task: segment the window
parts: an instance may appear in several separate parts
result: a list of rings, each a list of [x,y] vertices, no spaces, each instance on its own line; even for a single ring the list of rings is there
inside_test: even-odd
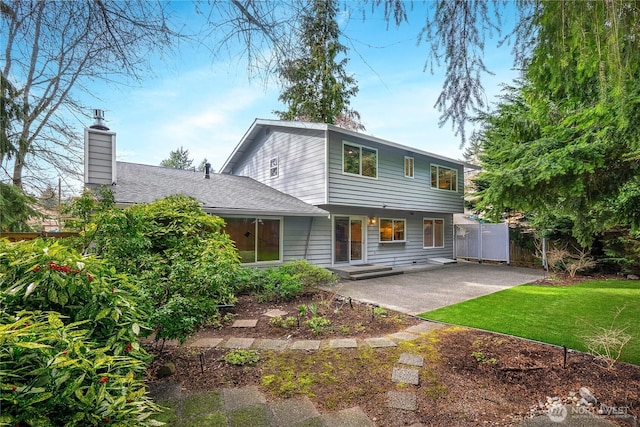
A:
[[[379,238],[380,242],[402,242],[406,241],[405,236],[405,219],[385,219],[381,218],[379,224]]]
[[[412,157],[406,157],[405,155],[404,160],[404,176],[408,178],[413,178],[414,176],[414,158]]]
[[[457,170],[455,169],[435,165],[431,165],[431,187],[440,189],[445,190],[453,191],[457,191]]]
[[[349,143],[343,142],[343,172],[350,174],[359,175],[367,177],[377,178],[377,150],[370,148]]]
[[[240,255],[242,263],[251,263],[267,261],[280,261],[280,219],[252,218],[224,218],[226,224],[225,231],[235,243]]]
[[[423,219],[423,247],[426,248],[440,247],[444,247],[444,219]]]
[[[279,175],[279,161],[278,157],[275,157],[270,160],[269,167],[269,176],[272,178],[277,178]]]

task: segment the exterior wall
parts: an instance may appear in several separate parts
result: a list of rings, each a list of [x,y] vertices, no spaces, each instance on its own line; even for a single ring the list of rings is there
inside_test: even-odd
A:
[[[328,203],[334,205],[348,205],[352,206],[397,209],[449,213],[463,212],[464,175],[462,166],[457,164],[409,151],[370,142],[366,138],[346,137],[341,134],[330,132],[329,143],[329,162]],[[342,163],[342,145],[344,141],[378,149],[378,178],[373,178],[344,174]],[[457,169],[457,192],[448,191],[431,188],[430,169],[431,164]],[[414,157],[414,178],[405,178],[404,173],[404,156]]]
[[[246,153],[241,162],[237,164],[233,174],[247,176],[308,203],[316,205],[325,203],[325,169],[326,171],[324,132],[315,130],[277,128],[272,128],[268,133],[263,132],[251,146],[251,150]],[[270,178],[270,160],[277,157],[279,170],[278,177]]]
[[[322,208],[334,215],[406,219],[406,243],[380,243],[378,225],[366,225],[365,262],[395,266],[407,266],[428,262],[429,258],[454,258],[453,213],[463,212],[464,174],[462,165],[402,148],[370,141],[367,137],[347,136],[339,132],[277,127],[271,127],[259,134],[234,168],[232,174],[248,176],[285,193]],[[333,266],[333,220],[328,218],[286,217],[284,221],[283,242],[283,262],[305,258],[311,263],[327,267]],[[342,141],[378,149],[378,178],[371,178],[344,174],[342,167]],[[423,218],[443,218],[445,227],[444,248],[423,249]],[[430,165],[444,166],[457,170],[457,191],[453,192],[431,188]],[[414,157],[414,178],[404,177],[404,156]],[[278,177],[270,178],[270,159],[278,158]]]
[[[310,263],[325,267],[330,267],[332,262],[331,241],[331,220],[326,217],[286,217],[284,224],[284,253],[283,257],[285,262],[295,260],[305,259]]]
[[[406,223],[406,243],[380,243],[378,225],[367,225],[367,251],[369,263],[393,266],[409,266],[415,264],[426,264],[429,258],[444,258],[455,259],[453,247],[453,214],[429,213],[422,213],[417,215],[405,217]],[[423,249],[423,218],[444,218],[444,247]],[[395,218],[403,219],[396,216]]]
[[[412,216],[409,212],[395,211],[388,211],[375,214],[376,224],[372,226],[367,220],[366,231],[366,257],[364,261],[368,263],[389,265],[394,267],[409,266],[416,264],[426,264],[430,258],[444,258],[455,259],[454,246],[453,214],[430,212],[413,212]],[[406,219],[406,242],[388,243],[379,243],[379,219],[381,218]],[[444,219],[444,248],[423,248],[423,218]],[[341,207],[331,207],[332,215],[372,218],[372,214],[369,209]]]
[[[102,131],[93,129],[85,129],[85,167],[84,178],[85,184],[105,184],[110,185],[116,180],[115,163],[115,133]]]

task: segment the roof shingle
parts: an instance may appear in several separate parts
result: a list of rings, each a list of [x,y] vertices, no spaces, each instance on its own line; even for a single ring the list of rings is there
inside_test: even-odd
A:
[[[204,173],[178,169],[124,162],[117,162],[117,183],[113,188],[116,203],[121,204],[149,203],[171,195],[180,194],[193,197],[199,201],[205,211],[228,214],[248,214],[304,216],[327,216],[328,212],[272,188],[248,177],[212,173],[209,180],[204,178]]]

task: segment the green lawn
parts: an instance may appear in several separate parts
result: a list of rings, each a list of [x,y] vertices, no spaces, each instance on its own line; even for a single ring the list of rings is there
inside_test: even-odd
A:
[[[423,318],[498,332],[558,345],[565,345],[570,348],[583,351],[587,350],[584,337],[593,333],[595,327],[611,327],[616,311],[624,307],[614,324],[614,328],[623,328],[632,338],[623,351],[620,359],[640,366],[640,281],[605,280],[584,282],[577,285],[563,287],[523,285],[471,300],[418,315]]]

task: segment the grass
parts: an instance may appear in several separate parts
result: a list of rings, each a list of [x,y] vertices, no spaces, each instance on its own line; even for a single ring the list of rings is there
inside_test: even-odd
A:
[[[422,318],[498,332],[557,345],[565,345],[569,348],[587,352],[585,337],[593,334],[596,328],[605,328],[624,329],[632,338],[623,349],[620,360],[640,365],[640,281],[605,280],[584,282],[573,286],[547,286],[523,285],[418,315]],[[615,313],[622,309],[618,317]]]

